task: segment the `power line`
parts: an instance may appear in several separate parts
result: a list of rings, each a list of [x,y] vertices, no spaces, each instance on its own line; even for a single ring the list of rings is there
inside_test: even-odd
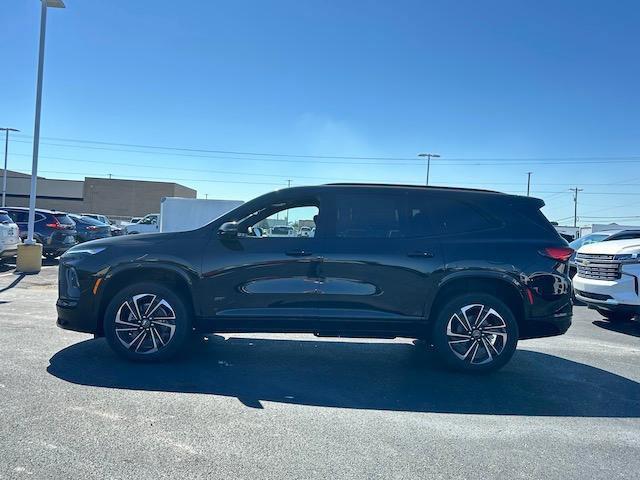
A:
[[[93,145],[112,146],[197,153],[210,153],[230,155],[246,155],[260,157],[271,157],[309,159],[360,160],[404,161],[416,165],[416,159],[411,157],[397,156],[368,156],[346,155],[322,155],[279,153],[209,149],[197,148],[111,142],[55,137],[42,137],[48,140],[85,144],[84,146],[40,142],[47,145],[74,148],[109,149],[92,146]],[[452,162],[500,162],[499,164],[510,162],[516,166],[518,162],[555,163],[564,163],[568,164],[583,163],[606,163],[613,162],[635,163],[640,161],[640,155],[621,155],[615,156],[531,157],[495,157],[475,158],[471,157],[463,158],[449,158],[438,162],[442,164],[448,164]],[[19,135],[23,138],[32,138],[27,135]],[[135,153],[153,153],[151,152],[135,151]],[[127,150],[114,150],[118,151],[129,151]]]
[[[98,160],[88,160],[84,159],[41,155],[40,158],[85,163],[89,163],[140,168],[147,168],[168,170],[185,171],[237,175],[285,178],[295,178],[317,180],[335,180],[339,177],[325,177],[282,174],[271,174],[241,171],[215,170],[204,168],[192,168],[149,165],[137,163],[104,161]],[[581,186],[626,186],[631,187],[640,186],[640,183],[582,183]],[[520,182],[492,182],[465,182],[465,184],[472,185],[520,185]],[[548,186],[567,186],[571,183],[547,183],[543,182],[535,185]],[[384,181],[388,182],[393,180],[386,178],[382,180],[375,180],[360,178],[357,181]],[[28,154],[14,153],[11,155],[28,157]],[[395,180],[398,182],[404,182],[407,180]],[[341,179],[342,180],[350,181],[350,179]],[[452,182],[440,182],[443,183],[454,183]]]

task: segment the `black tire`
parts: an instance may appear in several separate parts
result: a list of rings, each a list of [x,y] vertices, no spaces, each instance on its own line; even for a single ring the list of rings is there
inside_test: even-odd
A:
[[[111,348],[126,359],[144,362],[162,361],[173,357],[183,351],[191,338],[192,328],[192,318],[184,300],[179,296],[161,284],[151,283],[137,283],[123,289],[114,296],[106,309],[103,323],[105,336]],[[129,348],[124,344],[131,342]]]
[[[486,373],[498,370],[510,360],[516,349],[519,334],[518,325],[512,311],[499,299],[489,294],[479,293],[462,295],[452,299],[439,309],[432,329],[432,340],[439,358],[449,367],[463,372]],[[468,315],[464,317],[463,311]]]
[[[605,317],[606,320],[612,323],[622,323],[629,322],[633,318],[633,314],[620,312],[609,311],[599,310],[600,314]]]

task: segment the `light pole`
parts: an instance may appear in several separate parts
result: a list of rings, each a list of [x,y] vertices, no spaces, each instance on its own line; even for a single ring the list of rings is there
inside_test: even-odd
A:
[[[34,126],[33,153],[30,196],[29,201],[28,231],[26,244],[34,245],[34,229],[38,160],[41,111],[42,90],[44,61],[45,45],[46,23],[47,11],[49,7],[56,8],[66,8],[62,0],[41,0],[41,18],[39,48],[36,99],[35,121]]]
[[[429,186],[430,163],[431,158],[440,158],[440,154],[430,153],[422,153],[418,154],[418,157],[426,157],[427,159],[426,185]]]
[[[41,16],[37,78],[35,118],[34,126],[33,153],[29,205],[27,237],[23,245],[19,245],[16,270],[26,273],[37,273],[41,270],[42,260],[42,247],[34,242],[34,230],[36,195],[38,158],[40,131],[41,107],[44,61],[45,45],[46,23],[47,11],[49,7],[54,8],[66,8],[62,0],[40,0],[41,4]]]
[[[5,148],[4,167],[3,174],[2,195],[2,207],[4,208],[6,205],[7,176],[8,151],[9,132],[19,132],[19,130],[17,129],[7,127],[5,128],[0,128],[0,131],[6,131],[5,142]]]
[[[530,196],[530,186],[531,176],[533,172],[527,172],[527,196]]]

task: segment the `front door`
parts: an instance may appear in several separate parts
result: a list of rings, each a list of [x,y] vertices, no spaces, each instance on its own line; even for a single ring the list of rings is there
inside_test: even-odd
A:
[[[293,198],[262,206],[259,210],[238,224],[238,237],[222,238],[214,235],[205,254],[203,267],[204,303],[205,315],[212,320],[215,330],[252,329],[261,331],[298,330],[304,328],[299,326],[315,308],[317,295],[317,280],[323,258],[318,254],[322,232],[315,227],[314,219],[322,208],[317,198]]]

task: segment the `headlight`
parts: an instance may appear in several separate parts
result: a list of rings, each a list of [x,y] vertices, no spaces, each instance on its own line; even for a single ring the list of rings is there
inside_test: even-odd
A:
[[[614,256],[614,259],[623,263],[640,263],[640,254],[636,253],[631,253],[633,254],[618,254]]]
[[[79,245],[78,247],[74,247],[68,250],[63,256],[80,255],[94,255],[104,251],[107,247],[92,247],[88,246],[84,247]]]

